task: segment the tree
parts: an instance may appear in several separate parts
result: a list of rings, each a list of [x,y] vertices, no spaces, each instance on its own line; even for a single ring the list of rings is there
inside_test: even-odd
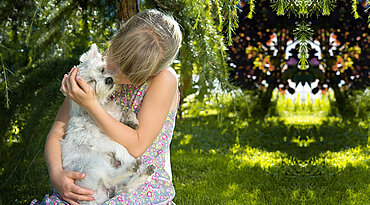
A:
[[[175,1],[167,0],[146,0],[143,6],[145,8],[155,8],[171,15],[178,21],[181,26],[183,34],[183,43],[178,56],[178,63],[175,63],[175,67],[180,75],[180,92],[181,92],[179,112],[180,118],[183,111],[181,106],[185,97],[195,92],[200,100],[219,84],[224,90],[231,87],[228,81],[228,74],[229,68],[226,63],[227,54],[226,53],[226,46],[231,44],[231,37],[234,31],[238,27],[237,20],[238,0],[179,0]]]
[[[105,49],[108,43],[108,37],[112,36],[117,26],[117,6],[109,1],[65,0],[35,0],[31,1],[1,1],[0,6],[0,103],[0,154],[1,174],[0,179],[3,183],[0,187],[0,193],[9,193],[9,190],[18,190],[14,196],[0,196],[1,200],[15,202],[15,198],[31,201],[27,182],[36,187],[45,186],[44,193],[49,190],[48,184],[36,184],[41,181],[46,182],[47,170],[45,166],[42,154],[45,138],[55,117],[57,110],[64,98],[60,91],[61,80],[64,73],[77,64],[79,56],[87,49],[92,42],[98,43],[99,47]],[[7,98],[10,100],[7,107]]]
[[[138,13],[138,7],[137,0],[117,0],[117,6],[118,20],[120,21],[124,20],[123,21],[127,20],[132,16],[137,13]]]
[[[320,91],[325,92],[329,87],[335,91],[336,100],[340,111],[344,111],[347,100],[343,91],[347,89],[362,89],[368,85],[367,79],[368,74],[367,70],[369,49],[367,37],[368,33],[364,10],[364,1],[356,11],[362,18],[355,19],[347,2],[339,2],[328,17],[319,17],[314,16],[305,18],[303,23],[296,27],[295,22],[301,22],[300,16],[293,16],[289,18],[278,16],[274,11],[274,6],[270,7],[269,2],[263,1],[252,5],[256,11],[255,16],[250,20],[250,6],[244,6],[239,14],[240,26],[234,38],[234,43],[229,50],[230,59],[228,64],[235,69],[231,72],[232,80],[244,89],[257,90],[260,97],[262,108],[259,112],[266,114],[273,89],[277,88],[282,92],[287,91],[291,93],[295,92],[294,87],[290,87],[286,80],[291,80],[296,83],[309,84],[318,79],[318,87],[311,88],[313,93]],[[303,63],[299,63],[300,55],[299,50],[303,41],[305,41],[304,50],[306,58]]]
[[[107,48],[108,39],[118,27],[117,18],[117,5],[108,1],[66,0],[34,0],[32,1],[1,1],[0,6],[0,50],[2,66],[0,77],[0,92],[4,94],[9,87],[9,107],[6,107],[6,95],[0,95],[0,156],[1,171],[0,180],[4,183],[0,188],[0,193],[8,193],[8,190],[17,190],[16,196],[0,196],[5,201],[15,201],[14,197],[18,197],[30,202],[28,185],[39,187],[36,183],[44,181],[47,172],[42,155],[42,149],[45,138],[55,117],[56,111],[64,98],[59,91],[62,76],[74,65],[78,64],[78,58],[89,46],[93,42],[98,44],[103,49]],[[235,12],[237,1],[193,1],[187,0],[174,2],[168,1],[160,2],[161,6],[155,2],[145,2],[145,7],[157,8],[165,12],[173,13],[182,26],[185,37],[179,58],[182,62],[175,64],[181,74],[181,85],[182,99],[190,93],[199,92],[201,97],[208,93],[210,88],[214,87],[213,82],[218,78],[223,80],[223,84],[227,84],[227,72],[228,68],[226,64],[225,41],[231,42],[231,33],[237,25]],[[200,79],[193,84],[193,79],[196,74]],[[49,189],[48,185],[44,184],[45,192]],[[128,11],[127,17],[133,13]],[[229,37],[225,39],[224,34]]]

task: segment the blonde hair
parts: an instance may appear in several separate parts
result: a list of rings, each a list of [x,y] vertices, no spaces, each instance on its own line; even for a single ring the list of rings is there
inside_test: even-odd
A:
[[[181,45],[182,37],[181,31],[179,25],[172,16],[167,15],[156,10],[151,9],[140,12],[133,16],[121,26],[111,41],[108,51],[110,60],[118,66],[121,72],[127,76],[131,83],[136,84],[141,84],[147,80],[150,76],[157,74],[167,66],[171,65],[177,54]]]

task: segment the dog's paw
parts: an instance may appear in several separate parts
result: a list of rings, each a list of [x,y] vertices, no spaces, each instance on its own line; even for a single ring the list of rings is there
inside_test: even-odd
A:
[[[156,168],[152,163],[151,165],[149,165],[146,169],[146,175],[150,175],[149,176],[153,174]]]
[[[137,129],[139,125],[139,121],[137,119],[136,115],[133,111],[129,111],[131,112],[126,113],[126,125],[136,130]]]
[[[136,173],[139,169],[142,163],[141,159],[136,159],[133,165],[132,170],[132,171]]]
[[[128,121],[126,125],[130,127],[131,127],[131,128],[136,130],[137,129],[139,125],[137,121],[137,119],[135,123],[135,121]]]

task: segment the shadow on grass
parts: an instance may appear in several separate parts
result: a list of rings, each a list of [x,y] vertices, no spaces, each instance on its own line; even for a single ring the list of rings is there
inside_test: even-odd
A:
[[[171,147],[172,152],[171,161],[173,169],[174,183],[177,194],[175,200],[176,204],[362,204],[370,204],[370,173],[367,168],[370,166],[369,153],[367,146],[367,129],[354,123],[324,122],[321,127],[309,126],[286,126],[283,122],[239,121],[225,118],[220,122],[216,116],[203,116],[198,118],[187,118],[182,121],[178,121]]]
[[[176,204],[262,204],[342,204],[366,204],[370,203],[368,186],[370,175],[365,165],[360,165],[355,167],[349,166],[342,170],[341,174],[327,174],[314,177],[306,175],[298,176],[286,176],[273,174],[273,171],[286,168],[284,164],[277,165],[269,169],[264,169],[258,164],[247,164],[234,160],[231,155],[214,154],[201,152],[176,151],[172,153],[172,163],[176,193],[175,200]],[[331,166],[319,165],[317,169],[326,170],[333,170]]]
[[[286,126],[283,121],[272,122],[252,121],[238,121],[228,118],[219,121],[216,115],[210,115],[197,118],[186,118],[182,121],[178,122],[175,131],[173,142],[173,149],[179,149],[190,150],[199,149],[208,152],[214,150],[218,152],[225,153],[235,144],[245,145],[271,152],[279,151],[287,154],[292,158],[299,160],[308,160],[328,151],[335,152],[360,146],[366,146],[368,140],[367,129],[363,127],[358,126],[358,123],[350,122],[345,123],[336,121],[330,122],[324,122],[321,126],[306,125],[300,126],[298,125]]]

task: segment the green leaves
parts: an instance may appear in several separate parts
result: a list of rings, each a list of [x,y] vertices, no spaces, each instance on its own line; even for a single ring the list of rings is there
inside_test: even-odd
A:
[[[321,11],[322,15],[327,16],[330,14],[330,10],[332,9],[330,9],[332,5],[332,2],[329,0],[323,0],[322,3],[321,7],[322,13]]]
[[[358,15],[357,8],[358,0],[352,0],[352,12],[354,16],[355,19],[359,18],[359,13]]]
[[[232,37],[238,25],[238,13],[237,15],[239,0],[180,0],[176,1],[168,0],[161,0],[159,5],[157,1],[145,1],[147,9],[151,8],[155,8],[171,14],[181,26],[183,34],[183,43],[179,53],[178,62],[174,66],[180,75],[180,87],[182,99],[191,94],[196,93],[199,100],[208,95],[216,87],[229,88],[228,75],[229,68],[226,62],[227,55],[226,50],[226,46],[232,44]]]
[[[277,9],[276,7],[277,13],[277,15],[284,15],[286,6],[286,2],[283,0],[277,0],[276,5],[277,3]]]
[[[328,16],[335,6],[336,0],[271,0],[271,6],[277,15],[281,16],[287,14],[289,16],[293,14],[302,20],[293,31],[296,38],[299,42],[299,63],[300,69],[304,70],[308,68],[308,64],[307,60],[308,54],[308,41],[312,38],[313,31],[305,21],[305,19],[309,18],[312,14]],[[355,18],[358,18],[357,8],[358,0],[352,0],[352,8]],[[370,17],[369,20],[370,23]]]
[[[9,89],[20,83],[24,78],[23,71],[32,67],[37,61],[51,57],[61,56],[65,57],[80,56],[86,49],[91,42],[98,43],[100,48],[107,47],[108,41],[113,34],[117,24],[116,9],[115,4],[107,1],[81,1],[69,0],[62,1],[52,0],[48,1],[44,0],[34,0],[30,1],[1,1],[0,6],[0,38],[0,89],[1,97],[6,97],[0,104],[1,107],[13,107],[8,96]],[[8,75],[10,71],[15,75]],[[84,2],[87,4],[82,6]]]
[[[256,12],[254,11],[255,9],[255,5],[254,0],[251,0],[247,3],[249,3],[250,9],[249,13],[248,13],[247,17],[250,19],[254,16],[252,15]]]
[[[0,61],[3,74],[3,82],[0,83],[5,85],[3,89],[5,94],[5,107],[8,108],[9,108],[10,101],[9,98],[9,90],[10,90],[7,77],[7,73],[9,72],[7,67],[4,61],[8,59],[10,56],[12,52],[10,49],[5,46],[1,44],[0,45]]]
[[[313,31],[309,26],[309,24],[303,21],[299,23],[297,23],[297,28],[293,30],[296,39],[299,41],[299,52],[298,56],[300,60],[299,59],[300,66],[298,66],[301,70],[305,70],[308,69],[308,60],[307,62],[308,54],[308,42],[311,38],[313,33]]]
[[[224,7],[225,9],[220,13],[223,14],[227,17],[224,20],[224,27],[226,27],[227,31],[227,44],[229,47],[232,43],[232,35],[234,32],[237,27],[238,29],[238,21],[237,10],[237,6],[239,2],[235,0],[228,0],[223,4],[225,4]]]

